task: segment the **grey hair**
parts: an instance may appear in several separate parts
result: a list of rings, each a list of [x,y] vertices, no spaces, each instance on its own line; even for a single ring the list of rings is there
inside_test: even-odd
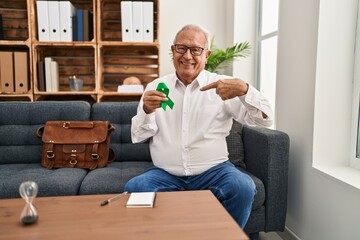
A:
[[[180,33],[181,33],[186,30],[194,30],[203,33],[205,37],[206,42],[206,46],[209,50],[210,49],[209,34],[209,33],[206,29],[199,25],[193,24],[189,24],[187,25],[186,25],[179,30],[175,36],[173,43],[174,44],[176,44],[177,39]]]

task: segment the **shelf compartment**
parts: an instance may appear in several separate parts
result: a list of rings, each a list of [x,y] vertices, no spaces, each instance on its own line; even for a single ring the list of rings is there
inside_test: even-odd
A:
[[[47,46],[37,45],[35,47],[34,66],[33,64],[35,79],[38,79],[38,74],[37,63],[40,61],[44,61],[45,57],[52,57],[54,61],[58,62],[59,68],[59,92],[64,91],[69,93],[67,94],[76,94],[76,92],[71,92],[70,90],[68,77],[75,75],[79,78],[83,79],[83,87],[80,92],[84,92],[88,91],[92,92],[96,91],[96,86],[95,82],[96,74],[96,54],[96,50],[94,46]],[[39,84],[36,80],[35,85],[35,93],[41,93],[39,90]],[[53,94],[51,93],[45,93],[48,94]]]
[[[0,13],[2,17],[2,29],[4,29],[0,33],[0,40],[20,41],[24,41],[29,39],[29,25],[28,21],[27,0],[4,0],[0,2]]]
[[[13,53],[13,65],[14,69],[13,70],[14,88],[14,92],[5,92],[7,91],[0,92],[0,97],[2,97],[2,100],[9,98],[13,100],[21,100],[23,99],[32,100],[32,81],[31,56],[31,52],[29,47],[25,45],[19,45],[3,44],[5,45],[0,45],[0,51],[5,52],[26,52],[27,54],[27,61],[28,65],[27,72],[27,84],[21,87],[21,89],[17,89],[16,84],[17,84],[15,78],[15,62],[14,58],[15,56]],[[19,70],[26,71],[24,67]],[[1,83],[1,78],[0,81]]]
[[[89,22],[90,26],[89,24],[90,29],[89,29],[91,37],[90,41],[84,41],[85,42],[96,42],[96,23],[95,25],[96,19],[96,12],[94,11],[96,8],[96,0],[70,0],[70,1],[76,9],[82,9],[87,10],[92,14],[88,16],[90,17],[91,16],[92,17]],[[33,8],[35,19],[34,17],[33,25],[32,25],[35,30],[34,33],[34,38],[35,38],[37,42],[39,38],[38,35],[38,22],[37,9],[36,0],[32,0],[33,2]],[[75,43],[79,43],[84,42],[82,41],[72,41]],[[46,42],[48,41],[44,41],[44,43]],[[57,42],[62,42],[60,41],[59,41]]]
[[[99,61],[100,87],[103,92],[117,92],[117,87],[122,84],[124,79],[128,77],[137,77],[145,87],[151,81],[159,77],[159,47],[156,45],[150,45],[116,46],[112,45],[108,46],[103,45],[99,47]]]
[[[99,7],[98,14],[99,14],[98,21],[98,30],[100,37],[99,41],[122,41],[121,26],[121,8],[120,6],[121,0],[104,0],[99,2],[98,9]],[[154,32],[154,42],[158,42],[158,22],[157,22],[159,11],[158,4],[158,0],[143,0],[145,1],[154,3],[154,28],[153,26]]]

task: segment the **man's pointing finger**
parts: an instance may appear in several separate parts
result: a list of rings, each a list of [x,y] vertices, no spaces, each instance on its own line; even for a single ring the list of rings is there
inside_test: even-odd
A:
[[[216,88],[217,88],[218,84],[218,82],[214,82],[209,84],[205,86],[204,86],[199,90],[204,91],[211,89]]]

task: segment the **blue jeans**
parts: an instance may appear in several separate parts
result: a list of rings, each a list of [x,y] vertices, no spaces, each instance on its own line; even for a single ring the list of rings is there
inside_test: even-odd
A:
[[[252,204],[256,191],[255,185],[252,179],[246,174],[238,170],[230,161],[227,161],[211,168],[202,174],[194,176],[178,177],[172,175],[160,168],[152,167],[145,171],[144,173],[129,180],[125,186],[125,191],[132,192],[146,192],[150,191],[155,192],[176,191],[193,190],[210,190],[243,229],[251,212]]]

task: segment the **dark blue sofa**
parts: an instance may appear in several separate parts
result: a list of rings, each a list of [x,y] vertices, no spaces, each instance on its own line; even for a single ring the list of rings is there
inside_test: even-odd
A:
[[[0,198],[19,198],[18,188],[23,181],[30,180],[36,181],[39,186],[39,196],[58,196],[88,194],[100,194],[119,193],[123,191],[124,184],[131,178],[141,173],[152,164],[147,142],[140,144],[132,144],[130,135],[131,119],[136,113],[137,102],[110,102],[96,103],[92,105],[84,101],[42,101],[37,102],[0,102]],[[252,239],[257,239],[261,231],[284,231],[287,203],[287,182],[289,150],[289,140],[288,135],[282,132],[265,128],[254,128],[235,123],[227,139],[230,160],[241,170],[249,174],[255,181],[257,188],[257,193],[253,205],[253,209],[245,229]],[[40,163],[41,157],[42,141],[36,137],[36,130],[48,120],[108,120],[117,128],[111,135],[111,146],[116,154],[116,159],[106,167],[93,170],[92,171],[74,168],[48,169],[42,167]]]

